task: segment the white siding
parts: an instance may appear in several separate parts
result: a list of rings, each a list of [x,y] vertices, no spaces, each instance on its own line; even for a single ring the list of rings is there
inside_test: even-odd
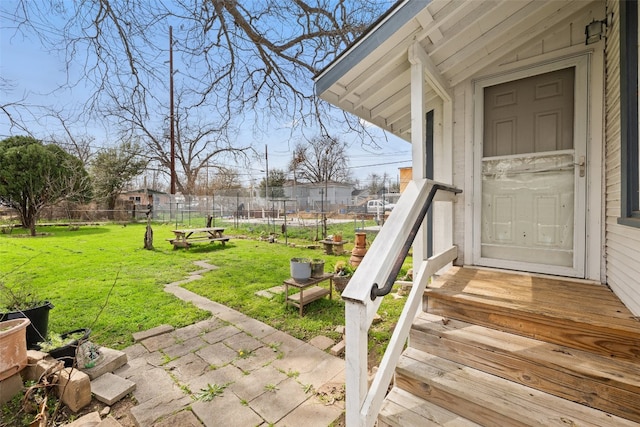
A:
[[[617,0],[608,0],[607,5],[607,13],[612,12],[614,17],[613,25],[608,31],[605,54],[606,58],[606,155],[605,162],[606,172],[605,233],[606,273],[607,283],[616,294],[635,315],[640,315],[640,229],[617,224],[617,219],[620,215],[621,179],[621,163],[620,150],[621,146],[620,131],[620,78],[619,61],[620,57],[619,44],[619,4]]]

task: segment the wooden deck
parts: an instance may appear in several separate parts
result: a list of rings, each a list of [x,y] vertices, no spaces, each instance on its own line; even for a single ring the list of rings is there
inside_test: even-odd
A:
[[[472,268],[454,268],[432,283],[425,293],[425,311],[415,319],[408,346],[396,368],[396,382],[380,413],[379,426],[433,425],[551,425],[637,426],[640,420],[640,323],[606,286],[582,281]]]

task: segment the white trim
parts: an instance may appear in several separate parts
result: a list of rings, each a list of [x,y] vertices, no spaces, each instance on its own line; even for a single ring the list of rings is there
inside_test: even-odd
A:
[[[590,124],[588,145],[587,170],[592,171],[587,176],[588,180],[587,189],[587,229],[585,278],[598,281],[602,283],[606,283],[606,263],[603,250],[604,234],[603,218],[605,218],[605,204],[603,198],[605,193],[604,166],[605,135],[604,122],[604,52],[601,48],[592,52],[589,70],[590,89],[589,104],[589,124]]]
[[[478,265],[575,277],[585,278],[586,240],[586,215],[587,180],[591,173],[598,173],[588,169],[586,178],[580,178],[576,173],[575,184],[576,202],[574,208],[575,217],[573,250],[574,254],[573,264],[571,268],[532,263],[508,261],[481,257],[481,198],[482,180],[480,179],[481,163],[483,155],[482,146],[484,107],[484,88],[570,67],[575,67],[574,100],[574,140],[575,160],[584,155],[588,159],[587,153],[589,130],[589,93],[591,89],[589,82],[590,52],[581,55],[552,61],[473,81],[474,103],[474,129],[473,133],[474,149],[473,167],[476,177],[474,181],[473,226],[473,240],[472,263]]]
[[[464,234],[462,238],[464,239],[464,264],[473,264],[473,252],[474,208],[476,195],[474,183],[477,178],[481,178],[481,174],[476,176],[476,169],[474,166],[474,146],[473,142],[474,122],[473,114],[474,109],[473,88],[471,83],[464,84],[464,109],[463,113],[464,121],[464,135],[466,136],[463,141],[465,154],[464,171],[464,190],[463,194],[464,200]]]

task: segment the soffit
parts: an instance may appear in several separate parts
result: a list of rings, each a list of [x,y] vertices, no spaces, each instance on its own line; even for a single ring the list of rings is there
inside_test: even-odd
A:
[[[407,51],[417,41],[427,54],[444,80],[450,88],[476,76],[502,58],[524,46],[534,38],[539,37],[593,2],[573,1],[504,0],[408,0],[387,13],[386,19],[373,28],[316,77],[316,93],[323,99],[410,142],[410,66]],[[438,103],[440,98],[429,87],[425,95],[427,105]]]

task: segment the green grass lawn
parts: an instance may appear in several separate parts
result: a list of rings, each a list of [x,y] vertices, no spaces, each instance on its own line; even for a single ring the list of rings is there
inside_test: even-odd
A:
[[[38,232],[47,234],[37,237],[19,237],[15,229],[11,235],[0,235],[0,282],[15,290],[28,290],[41,299],[50,300],[56,307],[50,312],[49,331],[62,332],[88,326],[93,328],[92,341],[119,349],[132,344],[131,333],[165,324],[181,327],[208,317],[209,313],[188,304],[163,291],[164,285],[184,277],[187,273],[198,269],[192,261],[204,260],[219,267],[201,279],[184,286],[190,290],[248,315],[304,340],[323,334],[338,339],[334,326],[344,324],[344,303],[335,292],[332,301],[325,298],[305,306],[305,317],[299,317],[297,307],[285,307],[283,294],[270,299],[254,296],[255,292],[279,285],[289,276],[289,259],[293,257],[323,258],[327,272],[337,260],[347,260],[349,255],[327,256],[319,249],[310,249],[254,240],[261,230],[245,227],[240,230],[229,228],[224,233],[232,236],[242,234],[248,238],[234,238],[226,245],[201,243],[188,250],[174,250],[165,239],[172,237],[174,225],[153,225],[155,251],[143,250],[144,224],[130,224],[125,227],[121,225],[83,226],[77,231],[71,231],[66,227],[42,227]],[[405,301],[386,297],[379,311],[384,320],[371,328],[370,345],[374,353],[380,354]],[[353,223],[333,227],[342,230],[345,238],[353,243]],[[291,242],[311,243],[292,236]]]

